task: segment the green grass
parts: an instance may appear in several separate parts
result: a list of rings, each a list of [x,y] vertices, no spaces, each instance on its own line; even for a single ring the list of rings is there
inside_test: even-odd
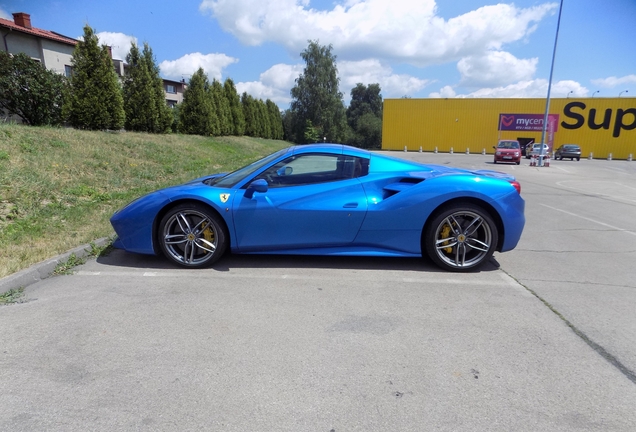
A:
[[[109,219],[113,212],[133,199],[150,191],[216,172],[230,171],[290,144],[286,142],[242,137],[205,137],[174,134],[158,135],[125,132],[117,133],[83,131],[63,128],[34,127],[12,124],[0,124],[0,278],[75,247],[113,234]]]

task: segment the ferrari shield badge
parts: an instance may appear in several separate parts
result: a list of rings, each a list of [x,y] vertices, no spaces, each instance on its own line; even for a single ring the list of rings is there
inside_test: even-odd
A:
[[[220,194],[220,199],[222,203],[226,203],[228,200],[230,196],[230,194],[225,193],[221,193],[223,194]]]

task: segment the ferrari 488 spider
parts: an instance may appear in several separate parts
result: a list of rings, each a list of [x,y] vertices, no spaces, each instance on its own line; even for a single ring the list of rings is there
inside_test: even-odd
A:
[[[183,184],[154,192],[132,202],[112,216],[111,222],[117,234],[114,246],[130,252],[146,254],[162,254],[178,265],[193,268],[211,265],[229,249],[234,253],[265,254],[292,254],[412,257],[427,255],[441,268],[452,271],[466,271],[477,268],[489,259],[495,251],[509,251],[518,244],[524,225],[524,201],[520,195],[520,187],[513,177],[494,171],[473,171],[443,166],[425,165],[337,144],[318,144],[289,147],[231,173],[215,174]]]

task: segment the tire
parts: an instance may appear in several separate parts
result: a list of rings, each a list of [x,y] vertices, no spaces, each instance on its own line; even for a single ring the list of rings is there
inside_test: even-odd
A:
[[[189,268],[200,268],[208,266],[217,261],[224,253],[227,248],[228,235],[224,223],[216,213],[204,205],[195,203],[177,205],[162,218],[157,235],[158,240],[162,251],[167,258],[178,265]]]
[[[517,161],[516,164],[519,165],[520,165],[521,161]]]
[[[424,249],[433,262],[441,268],[445,270],[457,272],[464,272],[476,269],[488,261],[493,254],[498,243],[498,233],[496,225],[488,212],[476,204],[457,204],[447,207],[435,215],[427,227],[424,238]]]
[[[578,156],[577,161],[580,161],[580,157],[579,158]]]
[[[497,160],[495,158],[493,162],[495,164],[497,164]]]

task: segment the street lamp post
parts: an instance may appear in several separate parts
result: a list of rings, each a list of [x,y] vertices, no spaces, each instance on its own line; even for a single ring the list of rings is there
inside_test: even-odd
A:
[[[618,96],[618,97],[622,97],[620,96],[624,93],[627,93],[628,91],[629,90],[625,90],[621,92],[620,92]]]
[[[572,92],[574,91],[570,91],[567,96],[566,98],[569,98],[569,95],[574,93]]]
[[[600,93],[599,92],[598,90],[594,92],[591,97],[593,98],[596,93]]]
[[[560,3],[556,32],[551,66],[546,103],[543,126],[542,130],[541,145],[540,153],[539,158],[539,166],[543,166],[544,152],[544,147],[546,130],[548,122],[549,109],[550,103],[550,96],[553,73],[556,53],[559,30],[562,12],[563,0],[561,0]]]

